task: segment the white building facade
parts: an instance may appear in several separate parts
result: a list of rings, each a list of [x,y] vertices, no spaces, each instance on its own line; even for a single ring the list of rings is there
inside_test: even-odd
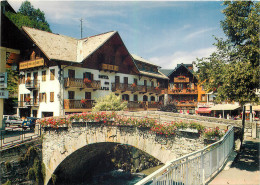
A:
[[[155,109],[162,103],[166,90],[168,78],[158,71],[159,66],[152,64],[140,57],[129,53],[117,32],[110,32],[94,36],[79,40],[64,36],[46,32],[31,28],[23,27],[23,30],[32,41],[32,45],[23,55],[24,60],[19,63],[20,77],[19,81],[18,112],[19,116],[24,117],[31,116],[35,117],[60,116],[71,113],[91,111],[95,99],[107,95],[112,92],[122,97],[123,100],[128,101],[128,109],[132,110],[148,108]]]

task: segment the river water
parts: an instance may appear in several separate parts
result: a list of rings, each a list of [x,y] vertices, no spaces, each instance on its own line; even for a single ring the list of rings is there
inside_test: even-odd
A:
[[[139,173],[133,174],[126,172],[125,172],[122,170],[113,170],[113,171],[98,173],[100,174],[95,174],[92,178],[91,182],[84,182],[79,185],[132,185],[136,183],[145,177],[146,175]]]

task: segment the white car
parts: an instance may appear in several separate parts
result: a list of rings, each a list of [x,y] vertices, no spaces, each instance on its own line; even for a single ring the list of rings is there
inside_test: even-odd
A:
[[[18,127],[22,126],[23,120],[16,116],[12,115],[3,115],[3,120],[5,121],[5,125],[8,126],[14,125],[16,126],[20,126]]]

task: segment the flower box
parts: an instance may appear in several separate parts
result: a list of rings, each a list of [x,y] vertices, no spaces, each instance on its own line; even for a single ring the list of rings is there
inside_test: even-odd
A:
[[[71,123],[72,127],[86,127],[86,122],[73,122]]]

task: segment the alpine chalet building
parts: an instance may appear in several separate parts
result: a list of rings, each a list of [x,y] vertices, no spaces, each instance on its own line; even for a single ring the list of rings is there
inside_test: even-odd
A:
[[[164,95],[167,91],[168,77],[163,74],[158,70],[159,66],[152,64],[148,61],[138,56],[130,54],[117,31],[113,31],[81,39],[77,39],[62,35],[47,32],[23,26],[22,30],[31,42],[26,50],[21,52],[21,58],[19,64],[19,80],[18,115],[22,117],[31,116],[36,117],[59,116],[71,113],[90,111],[93,106],[94,98],[98,98],[113,92],[120,96],[123,100],[128,101],[128,109],[131,110],[148,108],[155,108],[164,101]]]

